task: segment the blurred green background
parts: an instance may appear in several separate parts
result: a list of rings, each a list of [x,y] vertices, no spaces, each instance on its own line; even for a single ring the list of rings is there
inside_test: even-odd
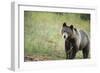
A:
[[[62,38],[61,31],[62,24],[65,22],[69,25],[75,25],[73,26],[79,29],[81,29],[85,31],[90,35],[90,14],[74,13],[67,13],[51,12],[40,12],[28,11],[24,11],[24,56],[25,61],[34,61],[51,60],[62,60],[66,58],[65,52],[64,49],[64,39]],[[77,53],[76,57],[77,59],[81,59],[83,56],[82,57],[82,53],[81,51]]]

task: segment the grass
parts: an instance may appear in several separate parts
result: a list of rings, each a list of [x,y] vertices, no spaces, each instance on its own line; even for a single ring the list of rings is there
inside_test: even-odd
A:
[[[62,13],[64,14],[58,13],[42,12],[35,12],[29,11],[25,11],[24,14],[24,48],[25,46],[24,51],[24,55],[27,56],[34,56],[39,58],[40,57],[45,57],[47,58],[42,60],[60,60],[65,59],[64,42],[63,38],[62,40],[61,29],[63,22],[67,22],[68,25],[73,24],[76,28],[81,29],[87,32],[89,36],[90,30],[90,25],[89,20],[84,20],[80,18],[80,14],[68,13]],[[79,52],[76,57],[77,58],[81,58],[82,56],[81,52]]]

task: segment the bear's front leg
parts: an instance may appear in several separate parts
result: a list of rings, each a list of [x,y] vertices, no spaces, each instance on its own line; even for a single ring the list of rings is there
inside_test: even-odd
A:
[[[78,48],[77,41],[74,39],[72,39],[70,40],[72,48],[72,53],[70,57],[70,59],[74,59],[78,50]]]
[[[72,54],[71,49],[72,46],[69,40],[66,40],[65,43],[65,47],[66,59],[70,59]]]
[[[69,55],[68,51],[70,48],[70,43],[67,39],[65,42],[65,47],[66,59],[69,59],[70,55]]]
[[[76,55],[76,51],[77,52],[75,49],[74,51],[72,47],[72,50],[70,54],[70,58],[68,59],[74,59]]]
[[[70,58],[69,57],[69,54],[67,53],[68,49],[67,51],[68,47],[68,45],[66,45],[65,48],[66,59]]]
[[[71,59],[74,59],[78,50],[78,49],[77,45],[74,45],[72,49],[72,54]]]

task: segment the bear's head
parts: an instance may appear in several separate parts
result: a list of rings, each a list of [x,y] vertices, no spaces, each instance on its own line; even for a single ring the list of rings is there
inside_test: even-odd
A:
[[[66,23],[64,21],[61,32],[63,37],[65,40],[71,37],[72,37],[73,33],[73,29],[74,29],[73,25],[69,25],[71,26],[66,25]]]

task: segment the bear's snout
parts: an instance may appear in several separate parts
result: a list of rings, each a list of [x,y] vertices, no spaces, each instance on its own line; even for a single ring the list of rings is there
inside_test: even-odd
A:
[[[66,39],[68,38],[68,34],[67,33],[63,33],[63,38]]]

